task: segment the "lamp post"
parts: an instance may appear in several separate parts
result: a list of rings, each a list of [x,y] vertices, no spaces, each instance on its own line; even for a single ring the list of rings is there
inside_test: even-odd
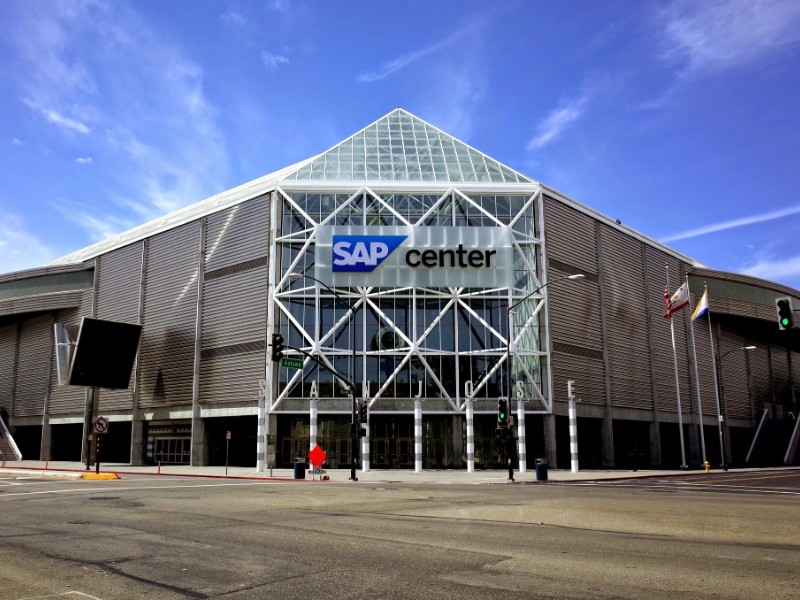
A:
[[[725,402],[723,380],[722,369],[723,359],[728,355],[739,350],[746,351],[756,350],[756,346],[750,345],[729,350],[721,355],[717,352],[716,360],[717,388],[718,392],[717,397],[717,403],[718,425],[720,442],[721,460],[721,466],[724,472],[728,470],[725,452],[725,440],[724,413]]]
[[[514,309],[523,302],[527,300],[546,286],[560,281],[569,280],[576,280],[584,278],[585,274],[579,273],[560,277],[546,282],[527,294],[521,299],[510,305],[507,311],[507,324],[508,328],[506,350],[506,382],[507,400],[510,408],[512,387],[511,382],[511,346]],[[512,459],[509,455],[509,479],[513,479]]]
[[[333,295],[338,300],[346,305],[352,314],[351,333],[350,339],[351,349],[351,369],[352,375],[350,385],[350,389],[352,398],[351,427],[351,470],[350,481],[358,481],[356,474],[356,455],[358,447],[358,441],[356,421],[357,417],[357,402],[355,385],[356,369],[355,318],[356,312],[355,305],[344,298],[328,285],[315,277],[306,274],[296,273],[290,273],[287,276],[290,281],[295,281],[301,279],[309,279],[317,283]]]

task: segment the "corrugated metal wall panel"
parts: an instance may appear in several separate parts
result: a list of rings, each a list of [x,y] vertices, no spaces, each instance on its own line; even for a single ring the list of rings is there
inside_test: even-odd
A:
[[[666,272],[665,265],[669,265],[670,291],[674,292],[684,280],[680,262],[650,246],[645,246],[647,269],[647,301],[651,316],[649,329],[652,337],[652,356],[655,388],[654,393],[656,410],[677,413],[677,402],[670,319],[663,318],[665,307],[663,295],[666,284]],[[688,308],[684,308],[673,316],[681,402],[681,412],[685,415],[691,410],[694,403],[690,374],[690,351],[687,342],[687,333],[686,324]]]
[[[53,353],[53,317],[49,314],[35,317],[25,320],[21,324],[18,359],[14,395],[13,416],[17,417],[42,415],[44,410],[44,402],[47,391],[49,376],[50,358]]]
[[[747,356],[750,352],[735,350],[747,345],[747,341],[743,336],[722,328],[720,344],[720,356],[724,356],[721,367],[721,378],[724,397],[721,401],[725,403],[725,412],[729,417],[736,418],[751,419],[750,395]],[[764,370],[764,366],[758,366],[758,370]],[[732,352],[725,356],[728,351]]]
[[[711,343],[707,318],[701,317],[692,325],[694,334],[700,384],[700,397],[704,415],[716,416],[716,386],[714,378],[714,356],[711,350]],[[692,310],[694,309],[695,303],[700,298],[692,298]],[[692,412],[696,415],[696,400]],[[694,369],[691,374],[694,376]]]
[[[143,242],[138,242],[98,257],[97,270],[97,295],[96,318],[137,324],[139,324],[139,301]],[[132,373],[129,388],[125,390],[101,390],[99,413],[129,410],[133,408],[133,386],[135,373]]]
[[[11,407],[14,390],[14,375],[16,356],[17,332],[17,326],[15,322],[7,325],[0,326],[0,409],[5,409],[7,418],[11,413]]]
[[[773,399],[770,370],[770,360],[768,347],[763,344],[755,344],[757,349],[746,352],[750,373],[750,389],[753,405],[758,408],[763,407],[765,403],[772,403]],[[736,350],[725,359],[729,362],[735,362],[745,357],[736,357]],[[748,411],[745,416],[749,418],[751,416],[748,405]],[[740,351],[743,356],[745,351]],[[752,343],[748,339],[747,344]],[[729,370],[727,368],[726,375]]]
[[[548,286],[549,311],[552,342],[567,344],[602,352],[602,335],[599,288],[596,275],[598,271],[595,226],[593,219],[552,199],[545,199],[545,225],[549,275],[551,282],[558,277],[580,272],[588,276],[583,280]]]
[[[605,405],[604,367],[602,359],[555,352],[551,356],[556,400],[566,401],[567,380],[575,380],[576,394],[584,404]]]
[[[142,343],[140,349],[139,405],[143,408],[148,408],[168,405],[191,404],[194,369],[194,349],[196,314],[198,262],[201,229],[200,222],[196,221],[152,237],[148,242]]]
[[[213,348],[264,339],[266,323],[266,305],[268,274],[268,268],[265,266],[204,282],[204,289],[202,331],[202,348]]]
[[[257,406],[259,389],[259,381],[265,377],[265,352],[261,352],[230,355],[204,359],[201,363],[200,388],[200,402],[209,404],[218,403],[232,403],[237,402]]]
[[[211,271],[240,263],[254,258],[263,257],[268,254],[269,230],[269,197],[265,196],[238,205],[207,217],[205,271]]]
[[[780,346],[770,345],[770,354],[773,388],[775,396],[775,401],[781,404],[786,405],[790,404],[791,400],[790,374],[789,361],[789,352],[787,348]]]
[[[602,246],[603,287],[606,321],[606,340],[611,388],[611,401],[613,406],[652,409],[653,403],[650,363],[650,349],[646,313],[647,299],[643,285],[644,275],[642,243],[602,224],[599,228],[599,242]]]
[[[53,351],[51,359],[50,393],[48,403],[48,413],[52,415],[75,414],[82,414],[85,406],[86,398],[86,388],[77,386],[59,386],[56,358]],[[83,307],[76,309],[59,311],[55,318],[55,323],[74,324],[79,324],[82,316],[88,316],[92,306],[88,304]]]
[[[545,196],[544,201],[545,237],[548,259],[554,259],[569,264],[588,274],[598,274],[595,220],[569,207],[558,201]]]

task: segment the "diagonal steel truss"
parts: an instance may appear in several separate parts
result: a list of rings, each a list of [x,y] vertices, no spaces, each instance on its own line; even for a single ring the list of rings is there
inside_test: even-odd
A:
[[[467,400],[477,396],[495,376],[512,372],[512,381],[520,381],[526,399],[530,400],[528,412],[552,413],[552,400],[541,391],[543,378],[549,379],[549,354],[546,341],[545,295],[534,294],[515,310],[522,318],[515,324],[511,340],[470,305],[469,300],[486,298],[505,299],[508,307],[541,286],[542,244],[535,231],[523,231],[522,216],[534,217],[527,222],[534,222],[541,217],[541,190],[532,193],[522,209],[506,223],[470,196],[469,190],[453,186],[438,194],[438,198],[415,220],[410,220],[376,191],[367,186],[360,187],[330,213],[317,220],[289,192],[278,186],[276,192],[280,208],[272,214],[285,214],[287,210],[304,224],[299,230],[286,235],[279,235],[273,231],[271,251],[279,256],[290,245],[296,250],[294,259],[284,271],[274,275],[274,292],[272,296],[276,323],[283,322],[298,331],[303,343],[301,350],[317,356],[329,369],[334,369],[334,358],[350,356],[352,350],[334,345],[346,327],[353,327],[368,309],[379,319],[379,331],[395,333],[393,348],[368,350],[366,320],[361,321],[363,351],[360,356],[362,374],[367,372],[366,356],[392,355],[400,359],[375,392],[364,392],[371,408],[380,410],[380,402],[409,361],[415,359],[453,412],[464,411]],[[309,269],[304,257],[313,252],[317,227],[354,219],[365,225],[384,224],[423,226],[434,221],[439,225],[454,217],[459,206],[467,206],[491,225],[512,227],[517,286],[511,289],[419,288],[376,288],[336,289],[337,294],[353,306],[327,327],[322,328],[317,315],[314,323],[303,323],[291,313],[289,305],[292,300],[313,298],[316,308],[328,293],[307,281],[301,286],[289,287],[288,274]],[[487,347],[461,353],[427,348],[426,341],[452,310],[461,310],[485,330],[493,343]],[[455,395],[448,390],[428,358],[452,354],[484,356],[493,360],[492,364],[472,382],[470,398],[463,382],[457,382]],[[378,302],[383,298],[407,298],[412,308],[412,334],[399,327]],[[418,298],[441,298],[440,312],[427,324],[421,327],[416,307]],[[279,410],[293,386],[302,380],[305,370],[297,370],[290,378],[287,384],[274,395],[268,412]],[[429,192],[403,189],[404,194],[424,194]],[[459,321],[455,320],[455,335],[458,340]]]

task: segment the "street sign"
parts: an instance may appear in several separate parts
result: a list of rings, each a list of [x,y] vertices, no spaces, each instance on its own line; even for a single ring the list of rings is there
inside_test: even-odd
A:
[[[94,422],[93,428],[95,433],[99,434],[103,434],[107,433],[108,429],[109,423],[107,419],[103,417],[98,417]]]
[[[276,442],[276,434],[274,434],[268,433],[267,435],[266,433],[267,443],[270,444],[275,444]]]
[[[316,467],[321,467],[326,460],[327,456],[324,450],[318,445],[317,445],[308,453],[308,457],[311,463]]]
[[[296,369],[303,369],[303,359],[284,357],[280,361],[280,366],[284,367]]]
[[[226,440],[231,440],[232,438],[232,434],[230,430],[229,430],[227,431],[226,432]]]

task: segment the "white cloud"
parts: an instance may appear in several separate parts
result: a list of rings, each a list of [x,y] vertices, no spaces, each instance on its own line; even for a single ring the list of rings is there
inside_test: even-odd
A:
[[[0,273],[12,272],[39,266],[54,259],[57,254],[55,250],[28,230],[24,221],[19,215],[6,212],[0,209]]]
[[[79,157],[75,159],[75,163],[80,164],[91,164],[93,161],[92,157]]]
[[[53,109],[49,109],[38,105],[34,100],[22,100],[27,106],[44,117],[46,121],[61,128],[83,134],[88,134],[92,131],[89,126],[75,119],[68,117]]]
[[[727,230],[761,223],[800,214],[800,206],[794,206],[768,212],[711,224],[697,228],[674,234],[668,235],[660,240],[665,243],[691,238]]]
[[[23,142],[19,139],[15,137],[12,138],[12,143],[16,146],[22,146],[23,144]]]
[[[453,33],[436,43],[426,47],[411,51],[397,58],[383,63],[377,71],[363,73],[357,76],[356,80],[363,83],[371,83],[379,81],[417,61],[457,42],[467,35],[472,33],[476,29],[484,25],[491,15],[482,15],[461,29]]]
[[[276,55],[271,53],[267,51],[261,51],[261,57],[265,65],[272,71],[274,71],[281,65],[290,63],[290,61],[287,57],[280,55]]]
[[[61,128],[89,135],[89,152],[103,152],[106,180],[96,179],[96,186],[79,200],[88,209],[74,219],[93,240],[109,231],[113,233],[197,201],[227,187],[228,158],[225,139],[218,123],[220,111],[211,103],[205,91],[203,70],[137,13],[135,4],[114,3],[113,8],[102,2],[44,4],[26,3],[23,16],[15,24],[14,48],[23,65],[20,78],[15,82],[27,105]],[[91,159],[88,154],[75,162],[88,164]]]
[[[795,0],[730,0],[722,2],[687,0],[677,0],[660,12],[660,25],[666,48],[664,55],[666,59],[681,64],[685,74],[716,71],[743,66],[758,60],[775,51],[800,41],[800,3]]]
[[[780,281],[800,277],[800,256],[794,256],[783,260],[763,259],[751,265],[742,268],[741,271],[744,274],[772,281]]]
[[[557,137],[573,123],[583,116],[589,100],[588,94],[584,94],[579,97],[570,100],[551,112],[548,116],[538,124],[536,133],[533,138],[528,142],[527,150],[535,150],[541,148],[549,143]]]

